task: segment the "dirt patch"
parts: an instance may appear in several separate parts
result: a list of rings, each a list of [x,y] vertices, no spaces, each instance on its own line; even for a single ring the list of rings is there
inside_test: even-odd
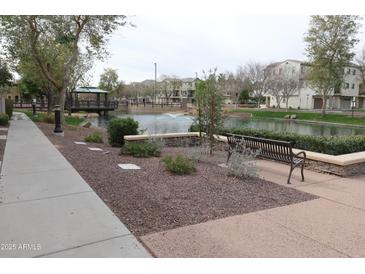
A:
[[[65,137],[57,137],[52,134],[53,126],[38,122],[39,127],[95,191],[131,231],[136,235],[141,235],[166,230],[219,218],[287,205],[316,198],[316,196],[259,179],[255,178],[240,180],[226,175],[226,170],[216,165],[216,161],[197,164],[197,171],[194,175],[182,176],[173,175],[166,170],[160,158],[135,158],[127,156],[119,156],[119,148],[113,148],[106,144],[90,144],[89,146],[101,148],[109,153],[88,150],[85,145],[75,145],[73,141],[83,141],[84,136],[94,131],[93,129],[65,130]],[[140,166],[142,170],[123,170],[118,167],[119,163],[132,163]],[[169,154],[184,153],[184,148],[164,148],[163,155]]]

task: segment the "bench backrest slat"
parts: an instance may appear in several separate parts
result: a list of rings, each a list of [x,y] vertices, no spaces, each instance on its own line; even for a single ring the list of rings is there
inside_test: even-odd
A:
[[[291,142],[282,141],[248,136],[233,134],[227,134],[228,145],[232,148],[241,149],[244,147],[256,151],[260,151],[258,156],[290,163],[293,159],[292,145]]]

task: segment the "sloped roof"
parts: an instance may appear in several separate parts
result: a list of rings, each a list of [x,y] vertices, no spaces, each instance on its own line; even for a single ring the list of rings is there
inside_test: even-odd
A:
[[[193,82],[197,79],[196,78],[188,77],[186,78],[185,78],[180,79],[184,82]]]
[[[311,66],[311,63],[308,61],[304,61],[293,59],[285,59],[287,60],[272,63],[267,66],[268,67],[276,66],[283,63],[288,62],[293,62],[298,63],[302,65],[309,66]],[[359,68],[359,65],[356,64],[352,62],[349,62],[347,66],[345,67],[350,67]]]
[[[106,94],[104,93],[109,93],[109,91],[102,90],[96,87],[79,87],[72,91],[74,93],[101,93]]]

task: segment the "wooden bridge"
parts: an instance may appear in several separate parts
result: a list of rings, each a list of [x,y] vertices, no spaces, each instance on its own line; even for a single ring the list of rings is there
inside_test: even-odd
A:
[[[65,110],[71,113],[81,111],[91,112],[95,112],[101,114],[103,111],[105,115],[109,111],[113,111],[118,108],[119,102],[115,100],[108,100],[108,91],[101,90],[97,88],[91,87],[81,87],[67,94],[67,98],[65,104]],[[32,104],[31,100],[24,101],[23,100],[14,103],[14,108],[32,109]],[[45,99],[41,101],[43,102],[37,101],[36,105],[36,109],[42,111],[46,111],[48,108],[48,103]],[[102,94],[104,98],[100,98]],[[89,97],[95,97],[92,99]]]
[[[66,103],[65,109],[66,109],[72,112],[84,111],[91,112],[99,112],[97,113],[104,111],[113,111],[118,108],[118,101],[112,101],[108,100],[108,101],[88,100],[76,100],[78,101],[73,101]]]

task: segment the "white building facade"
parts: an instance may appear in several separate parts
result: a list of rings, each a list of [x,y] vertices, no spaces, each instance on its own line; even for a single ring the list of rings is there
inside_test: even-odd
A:
[[[310,66],[308,63],[296,60],[286,60],[284,61],[271,64],[266,69],[269,77],[274,77],[279,76],[285,73],[295,79],[299,83],[299,87],[293,95],[288,98],[288,107],[295,109],[322,109],[322,98],[311,88],[307,77]],[[345,68],[343,85],[340,91],[331,94],[327,102],[327,108],[330,109],[343,109],[341,110],[351,109],[351,101],[355,96],[356,102],[356,107],[361,108],[365,108],[365,94],[363,95],[361,91],[362,85],[362,76],[360,69],[355,66],[350,66]],[[266,94],[266,107],[277,107],[277,102],[274,96],[270,94]],[[285,99],[280,102],[280,107],[284,108],[286,105]]]

